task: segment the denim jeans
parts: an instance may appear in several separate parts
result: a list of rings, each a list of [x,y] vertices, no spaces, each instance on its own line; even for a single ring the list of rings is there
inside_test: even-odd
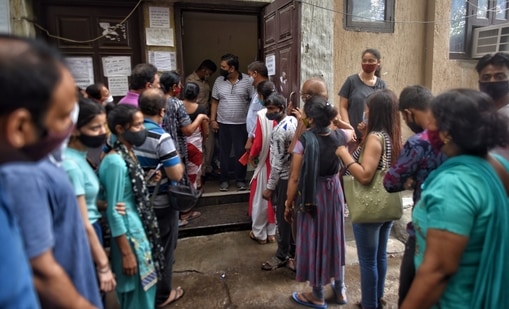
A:
[[[387,256],[386,249],[391,228],[393,223],[391,221],[383,223],[371,223],[353,224],[353,230],[355,238],[361,273],[361,293],[362,299],[361,301],[363,309],[376,309],[379,305],[379,299],[383,297],[384,291],[385,280],[387,269]]]

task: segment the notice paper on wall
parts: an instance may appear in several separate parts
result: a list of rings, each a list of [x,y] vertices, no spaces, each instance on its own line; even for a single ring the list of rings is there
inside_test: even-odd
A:
[[[170,12],[168,7],[151,7],[153,6],[149,7],[149,19],[150,27],[153,28],[170,28]]]
[[[113,76],[131,76],[131,56],[109,56],[107,57],[102,57],[102,61],[104,76],[108,77]]]
[[[176,70],[176,54],[175,52],[153,51],[149,51],[148,54],[148,61],[155,66],[156,66],[159,71],[167,71]]]
[[[266,56],[265,63],[268,70],[268,75],[270,76],[274,76],[276,73],[276,61],[274,53]]]
[[[173,47],[174,45],[173,29],[169,28],[146,28],[146,45],[153,46],[166,46]]]
[[[111,76],[109,77],[108,78],[108,87],[111,95],[114,96],[125,96],[128,91],[128,80],[127,76]]]
[[[90,85],[94,83],[94,75],[93,62],[92,57],[66,57],[66,62],[75,80],[76,85],[84,89]]]

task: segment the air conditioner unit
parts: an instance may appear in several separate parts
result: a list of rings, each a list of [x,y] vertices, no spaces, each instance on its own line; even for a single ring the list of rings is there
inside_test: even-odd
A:
[[[472,58],[480,58],[485,55],[494,53],[499,52],[509,52],[509,23],[495,25],[477,28],[473,29],[473,35]]]

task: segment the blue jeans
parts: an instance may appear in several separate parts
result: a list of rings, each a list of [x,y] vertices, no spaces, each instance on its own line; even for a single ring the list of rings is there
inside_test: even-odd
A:
[[[392,221],[383,223],[373,223],[353,224],[353,230],[355,238],[361,273],[361,291],[362,299],[361,301],[363,309],[377,309],[379,304],[379,299],[383,297],[384,291],[385,280],[387,269],[387,256],[386,252],[389,235],[393,223]]]

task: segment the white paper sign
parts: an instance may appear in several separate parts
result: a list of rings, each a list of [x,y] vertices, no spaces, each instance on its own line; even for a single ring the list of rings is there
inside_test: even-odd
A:
[[[265,60],[265,64],[268,70],[268,75],[270,76],[274,76],[276,73],[276,67],[275,54],[270,54],[272,55],[267,55]]]
[[[76,85],[82,88],[85,88],[94,83],[94,77],[93,62],[92,57],[67,57],[66,61],[71,72],[75,80]]]
[[[108,78],[108,85],[110,93],[113,96],[125,96],[128,91],[128,80],[127,76],[111,76],[109,77]]]
[[[131,60],[130,56],[110,56],[108,57],[103,57],[102,60],[104,76],[108,77],[113,76],[131,76]]]
[[[167,46],[174,47],[173,29],[169,28],[146,28],[146,45],[153,46]]]
[[[165,7],[151,7],[153,6],[149,7],[149,13],[150,27],[153,28],[153,27],[158,28],[169,28],[170,26],[170,17],[169,8]]]
[[[0,0],[0,33],[10,33],[10,15],[9,0]]]
[[[154,64],[152,65],[156,66],[159,71],[169,71],[176,70],[176,53],[174,52],[153,51],[149,51],[148,54],[149,63]]]

